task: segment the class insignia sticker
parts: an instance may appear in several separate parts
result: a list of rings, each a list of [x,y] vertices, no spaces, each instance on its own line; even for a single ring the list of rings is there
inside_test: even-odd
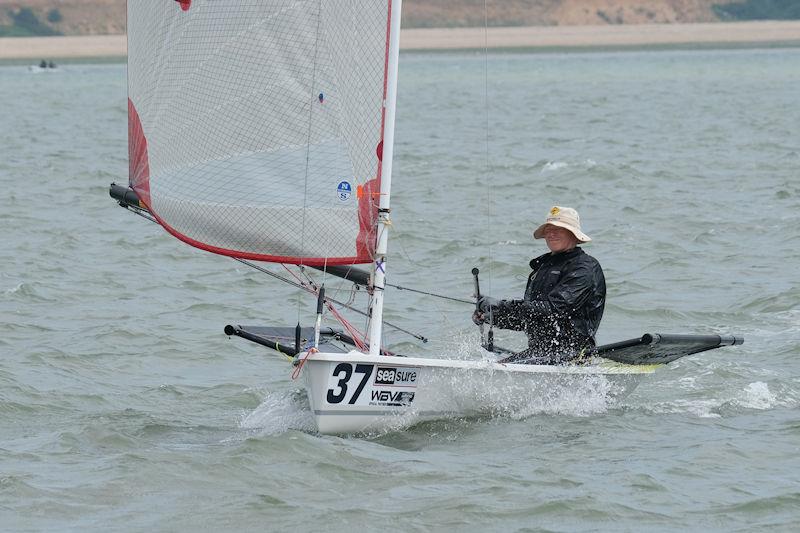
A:
[[[352,194],[352,188],[351,184],[347,181],[341,181],[337,187],[337,192],[339,200],[343,202],[349,200]]]

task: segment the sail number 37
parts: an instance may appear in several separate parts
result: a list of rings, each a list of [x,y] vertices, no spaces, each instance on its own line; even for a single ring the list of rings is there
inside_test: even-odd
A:
[[[374,365],[368,364],[361,364],[339,363],[334,369],[332,377],[339,379],[334,387],[328,389],[326,399],[329,404],[338,404],[344,401],[347,395],[349,383],[354,374],[360,374],[354,390],[347,404],[355,404],[365,387],[371,377]]]

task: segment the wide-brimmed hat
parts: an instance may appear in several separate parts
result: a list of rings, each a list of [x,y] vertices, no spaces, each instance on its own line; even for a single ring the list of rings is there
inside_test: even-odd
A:
[[[568,207],[553,206],[550,210],[545,222],[534,231],[533,235],[535,239],[540,239],[544,237],[544,230],[547,225],[551,225],[564,228],[573,233],[580,243],[586,243],[591,241],[590,237],[582,232],[580,226],[580,217],[575,209]]]

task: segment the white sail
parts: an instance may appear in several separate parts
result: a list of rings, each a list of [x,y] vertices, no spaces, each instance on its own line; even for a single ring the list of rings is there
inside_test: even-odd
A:
[[[130,184],[168,232],[193,245],[227,255],[272,261],[316,265],[372,262],[374,256],[385,117],[391,0],[137,0],[128,2]]]

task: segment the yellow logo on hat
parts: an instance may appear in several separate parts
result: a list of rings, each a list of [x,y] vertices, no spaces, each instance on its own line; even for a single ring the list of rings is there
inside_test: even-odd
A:
[[[560,210],[558,206],[555,206],[551,208],[550,213],[551,216],[557,216],[560,212]]]

